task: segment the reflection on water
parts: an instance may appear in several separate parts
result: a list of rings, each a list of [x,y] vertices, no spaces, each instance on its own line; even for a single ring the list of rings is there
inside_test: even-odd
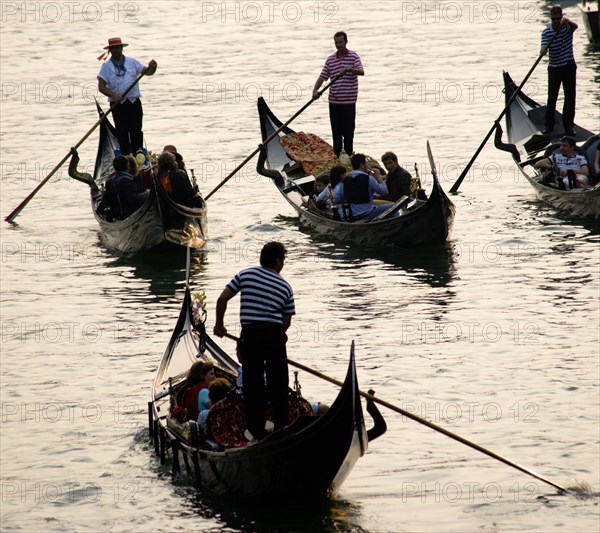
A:
[[[360,247],[350,244],[333,240],[330,236],[320,234],[310,228],[301,225],[298,230],[309,236],[314,245],[314,249],[308,252],[308,256],[314,255],[317,261],[332,260],[332,268],[350,269],[368,266],[380,267],[387,270],[398,270],[403,271],[415,280],[425,282],[433,287],[445,286],[452,281],[454,275],[457,250],[451,241],[412,249],[404,249],[396,247]],[[274,220],[295,229],[298,224],[298,217],[286,217],[279,214]],[[303,251],[303,257],[307,256]]]
[[[274,533],[300,532],[313,533],[325,532],[358,533],[365,531],[360,525],[361,513],[361,505],[357,502],[334,498],[313,502],[272,503],[266,501],[255,502],[231,501],[200,492],[189,486],[189,480],[181,479],[177,482],[177,492],[187,500],[191,509],[204,518],[217,519],[217,532],[229,528],[233,531],[256,531]]]

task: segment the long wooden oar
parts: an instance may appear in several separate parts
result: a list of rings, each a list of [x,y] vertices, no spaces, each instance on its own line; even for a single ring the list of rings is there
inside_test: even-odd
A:
[[[72,151],[69,151],[65,156],[39,184],[5,219],[7,222],[12,223],[14,220],[36,194],[50,179],[67,160],[72,155]],[[106,112],[98,120],[73,148],[77,149],[120,103],[114,102]],[[132,90],[145,74],[143,71],[123,94],[122,99]]]
[[[510,107],[510,106],[533,72],[558,34],[560,32],[556,31],[545,48],[540,54],[521,83],[511,96],[509,100],[489,131],[471,159],[450,190],[450,193],[456,193],[471,167],[474,162],[503,117]]]
[[[207,200],[216,192],[243,167],[261,150],[260,146],[248,156],[225,178],[210,192],[205,196],[205,200]],[[286,122],[274,132],[265,140],[261,144],[267,146],[269,142],[273,139],[308,107],[312,104],[315,98],[312,98]],[[335,77],[318,92],[319,96],[320,96],[334,83],[346,73],[342,73]]]
[[[446,429],[386,401],[359,390],[360,395],[389,409],[396,412],[432,429],[468,446],[508,465],[539,480],[544,482],[563,492],[567,492],[567,489],[532,470],[510,460],[498,454],[460,436]],[[324,380],[341,387],[343,383],[337,380],[300,363],[288,359],[289,364],[316,376]],[[239,339],[229,334],[224,335],[236,341]]]

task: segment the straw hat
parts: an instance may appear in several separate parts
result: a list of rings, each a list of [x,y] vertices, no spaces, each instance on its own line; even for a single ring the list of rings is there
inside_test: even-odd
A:
[[[105,51],[111,47],[124,46],[124,47],[129,45],[127,43],[123,43],[120,37],[115,37],[117,38],[110,38],[108,41],[108,45],[104,47]]]

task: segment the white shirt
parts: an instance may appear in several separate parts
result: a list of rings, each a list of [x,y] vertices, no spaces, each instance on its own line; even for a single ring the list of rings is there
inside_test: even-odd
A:
[[[111,58],[103,64],[97,76],[105,81],[110,91],[120,95],[123,95],[127,89],[131,86],[142,72],[144,67],[140,62],[134,59],[123,55],[124,59],[123,67],[125,67],[125,71],[115,65]],[[141,96],[139,84],[136,84],[127,95],[127,100],[133,102]],[[115,101],[109,97],[109,101],[111,104]]]

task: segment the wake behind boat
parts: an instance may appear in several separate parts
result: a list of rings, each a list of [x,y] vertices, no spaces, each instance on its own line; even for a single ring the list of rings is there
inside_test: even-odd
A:
[[[562,115],[556,111],[556,126],[552,135],[543,135],[544,122],[546,107],[519,91],[506,112],[506,119],[508,143],[501,142],[502,129],[498,126],[496,134],[495,144],[498,149],[510,152],[517,167],[534,189],[538,198],[559,210],[571,216],[600,219],[600,182],[585,189],[562,190],[544,182],[544,172],[534,167],[536,162],[549,156],[557,151],[559,138],[563,136],[562,125]],[[579,153],[585,156],[591,173],[593,173],[594,155],[600,139],[599,135],[585,129],[575,123],[576,141],[582,143],[579,148]],[[508,73],[503,72],[506,104],[518,88]]]
[[[259,161],[257,171],[261,174],[272,178],[279,191],[298,214],[302,223],[320,233],[338,239],[368,246],[395,246],[407,248],[444,241],[448,239],[452,230],[455,212],[455,206],[445,194],[435,174],[429,199],[425,200],[407,198],[401,205],[390,206],[390,212],[367,222],[348,222],[336,220],[328,216],[322,211],[303,206],[302,199],[312,193],[315,177],[288,155],[282,145],[282,137],[295,133],[290,127],[286,127],[266,144],[266,152]],[[270,109],[263,98],[258,98],[258,109],[263,143],[283,125]],[[392,209],[400,216],[392,217]]]
[[[325,413],[317,416],[306,407],[311,405],[299,395],[299,388],[290,392],[290,424],[249,447],[244,437],[243,410],[235,391],[212,407],[208,415],[206,432],[202,431],[194,420],[181,422],[175,417],[178,392],[185,387],[187,371],[196,360],[214,362],[216,374],[234,383],[239,365],[220,348],[206,332],[203,320],[193,319],[191,290],[187,287],[177,323],[154,378],[149,405],[149,427],[156,451],[164,465],[168,449],[171,455],[173,473],[181,472],[180,458],[199,489],[218,495],[247,499],[264,498],[293,500],[322,498],[336,491],[349,474],[357,460],[366,452],[368,442],[385,432],[385,423],[375,407],[376,429],[366,432],[357,379],[353,345],[344,383],[335,401]],[[370,413],[374,412],[372,403],[366,406]]]
[[[196,207],[191,207],[174,202],[157,181],[149,164],[141,170],[146,176],[146,183],[149,193],[143,204],[133,213],[123,220],[113,219],[100,209],[104,190],[107,181],[113,172],[112,162],[119,147],[115,129],[107,117],[99,125],[99,143],[92,182],[78,174],[72,163],[69,173],[73,178],[84,181],[90,185],[92,211],[100,226],[102,240],[107,247],[126,253],[134,253],[151,249],[166,241],[193,248],[200,248],[205,244],[207,229],[206,215],[207,211],[205,202],[197,190],[191,202]],[[102,109],[97,105],[101,117]]]

